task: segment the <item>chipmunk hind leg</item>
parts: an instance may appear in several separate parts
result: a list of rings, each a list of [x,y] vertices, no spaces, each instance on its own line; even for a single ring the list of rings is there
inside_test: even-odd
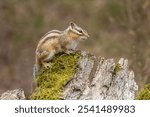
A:
[[[50,68],[51,66],[51,64],[49,63],[53,58],[56,53],[55,51],[51,51],[47,56],[45,59],[43,59],[42,63],[45,68]]]
[[[42,65],[43,63],[43,59],[45,59],[48,55],[49,54],[48,51],[44,51],[42,52],[36,52],[36,61],[33,68],[33,78],[35,79],[38,75],[40,71],[42,66],[44,65]]]

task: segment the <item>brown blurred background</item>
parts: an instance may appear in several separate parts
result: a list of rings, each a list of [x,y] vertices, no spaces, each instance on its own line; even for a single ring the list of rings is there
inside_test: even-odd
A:
[[[122,57],[128,59],[130,64],[130,68],[134,70],[136,80],[138,84],[141,88],[150,81],[150,0],[0,0],[0,93],[5,92],[3,91],[19,88],[23,88],[28,96],[31,92],[32,74],[32,69],[34,62],[35,52],[36,46],[38,42],[43,35],[50,30],[55,29],[64,30],[68,25],[70,21],[73,21],[88,31],[90,35],[90,39],[80,44],[79,48],[93,53],[98,56],[102,56],[106,58],[114,58],[116,62]]]

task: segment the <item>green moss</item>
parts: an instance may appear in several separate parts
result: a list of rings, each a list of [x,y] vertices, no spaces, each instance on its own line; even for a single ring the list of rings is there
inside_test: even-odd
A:
[[[118,72],[123,69],[122,68],[121,64],[117,63],[113,72],[113,76],[117,74],[117,72]]]
[[[144,89],[140,91],[136,99],[139,100],[150,100],[150,84],[147,84],[144,88]]]
[[[50,64],[51,64],[51,68],[48,69],[44,68],[41,71],[39,75],[36,79],[37,88],[36,88],[34,92],[31,96],[31,99],[36,100],[55,100],[60,99],[62,92],[63,87],[74,75],[75,74],[78,63],[80,56],[80,54],[76,52],[69,55],[65,54],[60,54],[55,56],[55,57]]]

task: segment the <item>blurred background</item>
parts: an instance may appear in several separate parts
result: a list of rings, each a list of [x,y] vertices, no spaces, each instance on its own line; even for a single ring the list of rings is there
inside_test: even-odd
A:
[[[134,70],[135,74],[135,78],[140,88],[140,89],[146,84],[150,82],[150,0],[0,0],[0,93],[5,92],[3,91],[19,88],[23,88],[27,96],[31,94],[32,88],[32,70],[34,62],[35,52],[36,47],[38,42],[43,35],[50,30],[55,29],[63,30],[67,28],[71,20],[88,31],[90,35],[90,39],[84,42],[80,43],[79,48],[93,53],[97,56],[101,56],[107,58],[113,58],[117,62],[121,57],[125,58],[129,60],[130,68]]]

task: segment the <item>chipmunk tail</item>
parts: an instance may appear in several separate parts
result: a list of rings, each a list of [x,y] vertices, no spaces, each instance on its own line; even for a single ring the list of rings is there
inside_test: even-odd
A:
[[[39,74],[41,68],[40,65],[36,64],[34,64],[33,69],[33,79],[37,79],[36,78]]]
[[[36,78],[39,72],[39,69],[36,64],[34,64],[33,69],[33,79],[37,79]]]

